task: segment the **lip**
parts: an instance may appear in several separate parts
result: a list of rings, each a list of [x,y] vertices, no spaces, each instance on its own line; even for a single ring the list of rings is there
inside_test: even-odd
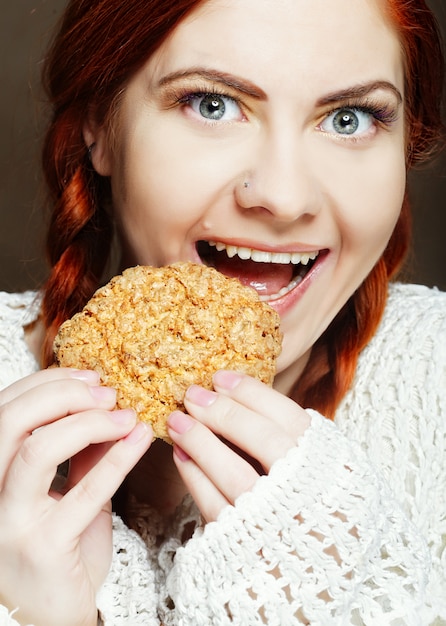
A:
[[[316,250],[325,250],[327,246],[321,246],[317,244],[307,244],[296,242],[288,244],[274,245],[265,242],[252,241],[235,238],[223,238],[216,236],[215,237],[207,235],[206,236],[195,241],[194,246],[196,252],[198,241],[204,241],[209,242],[214,241],[222,242],[228,246],[234,246],[242,248],[249,248],[261,251],[275,253],[291,253],[295,252],[300,253],[310,253]]]

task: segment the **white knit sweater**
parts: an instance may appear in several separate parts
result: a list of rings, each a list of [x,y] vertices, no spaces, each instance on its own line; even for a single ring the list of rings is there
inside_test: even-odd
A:
[[[376,335],[360,357],[354,385],[337,412],[334,424],[312,411],[312,423],[296,447],[233,506],[224,509],[218,520],[201,528],[197,509],[188,497],[168,523],[147,507],[137,508],[136,531],[128,529],[118,517],[114,521],[114,557],[110,572],[96,600],[106,626],[246,626],[267,624],[271,626],[312,625],[422,626],[446,624],[446,294],[420,286],[392,285],[384,318]],[[38,368],[24,342],[23,325],[34,319],[39,308],[32,293],[0,296],[0,387]],[[0,626],[17,624],[5,608],[0,606]],[[196,526],[193,538],[183,543],[182,537],[192,521]]]

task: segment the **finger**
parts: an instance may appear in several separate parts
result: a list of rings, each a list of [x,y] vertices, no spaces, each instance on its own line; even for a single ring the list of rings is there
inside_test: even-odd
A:
[[[227,439],[253,458],[259,461],[265,471],[269,471],[274,462],[285,456],[290,449],[296,445],[298,429],[293,428],[291,433],[268,416],[263,415],[264,408],[261,404],[258,411],[250,409],[229,397],[218,393],[209,391],[197,386],[192,386],[187,390],[184,402],[188,413],[210,429]]]
[[[20,395],[0,407],[0,429],[16,431],[29,432],[56,419],[81,411],[93,408],[112,409],[116,404],[116,391],[110,388],[102,386],[91,386],[79,380],[68,378],[63,378],[41,384],[26,390]]]
[[[60,501],[54,513],[54,524],[56,528],[62,528],[62,533],[69,537],[80,535],[92,522],[115,493],[127,475],[149,448],[153,440],[153,433],[150,426],[139,421],[129,434],[115,443],[96,465],[89,471],[87,475],[72,488]]]
[[[247,460],[243,458],[222,441],[207,427],[181,412],[175,411],[168,417],[169,434],[174,442],[185,452],[202,471],[215,487],[232,504],[238,496],[251,489],[253,485],[258,479],[259,475]]]
[[[294,401],[258,380],[249,376],[236,372],[225,370],[217,371],[213,378],[214,389],[220,393],[229,397],[250,409],[256,412],[260,410],[263,415],[273,420],[280,425],[297,439],[303,434],[310,422],[309,414]]]
[[[0,391],[0,406],[7,403],[31,389],[47,382],[62,380],[76,379],[91,385],[98,385],[100,381],[99,373],[89,370],[80,370],[68,368],[64,368],[52,367],[27,376],[17,381]]]
[[[40,503],[45,502],[58,465],[63,461],[91,445],[109,441],[115,441],[131,432],[136,422],[136,414],[131,410],[109,412],[97,410],[74,414],[40,429],[25,439],[6,474],[2,491],[1,500],[8,503],[10,508],[14,507],[15,515],[26,515],[30,510],[37,509]]]
[[[93,409],[111,409],[115,406],[116,398],[116,391],[109,388],[92,386],[82,381],[71,378],[62,377],[30,388],[17,397],[0,407],[0,486],[7,468],[25,439],[36,429],[71,414]]]
[[[206,522],[215,521],[222,509],[231,504],[228,500],[216,487],[214,483],[196,463],[178,446],[174,445],[174,451],[173,458],[180,475],[193,499],[199,509],[202,516]]]

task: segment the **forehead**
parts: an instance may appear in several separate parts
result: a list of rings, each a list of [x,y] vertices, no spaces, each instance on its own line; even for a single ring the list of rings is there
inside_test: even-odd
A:
[[[171,34],[154,55],[150,66],[162,74],[186,66],[209,66],[249,75],[250,79],[267,87],[270,76],[279,81],[295,82],[303,88],[310,76],[313,84],[319,79],[330,90],[330,82],[368,80],[371,74],[375,79],[385,72],[387,78],[402,82],[402,54],[397,33],[385,14],[386,0],[208,0],[197,7]]]

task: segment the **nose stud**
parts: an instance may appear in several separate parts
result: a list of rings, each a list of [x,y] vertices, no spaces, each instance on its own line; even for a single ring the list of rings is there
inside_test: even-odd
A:
[[[249,188],[250,184],[248,181],[245,181],[243,184],[243,187],[246,188],[244,189]]]

